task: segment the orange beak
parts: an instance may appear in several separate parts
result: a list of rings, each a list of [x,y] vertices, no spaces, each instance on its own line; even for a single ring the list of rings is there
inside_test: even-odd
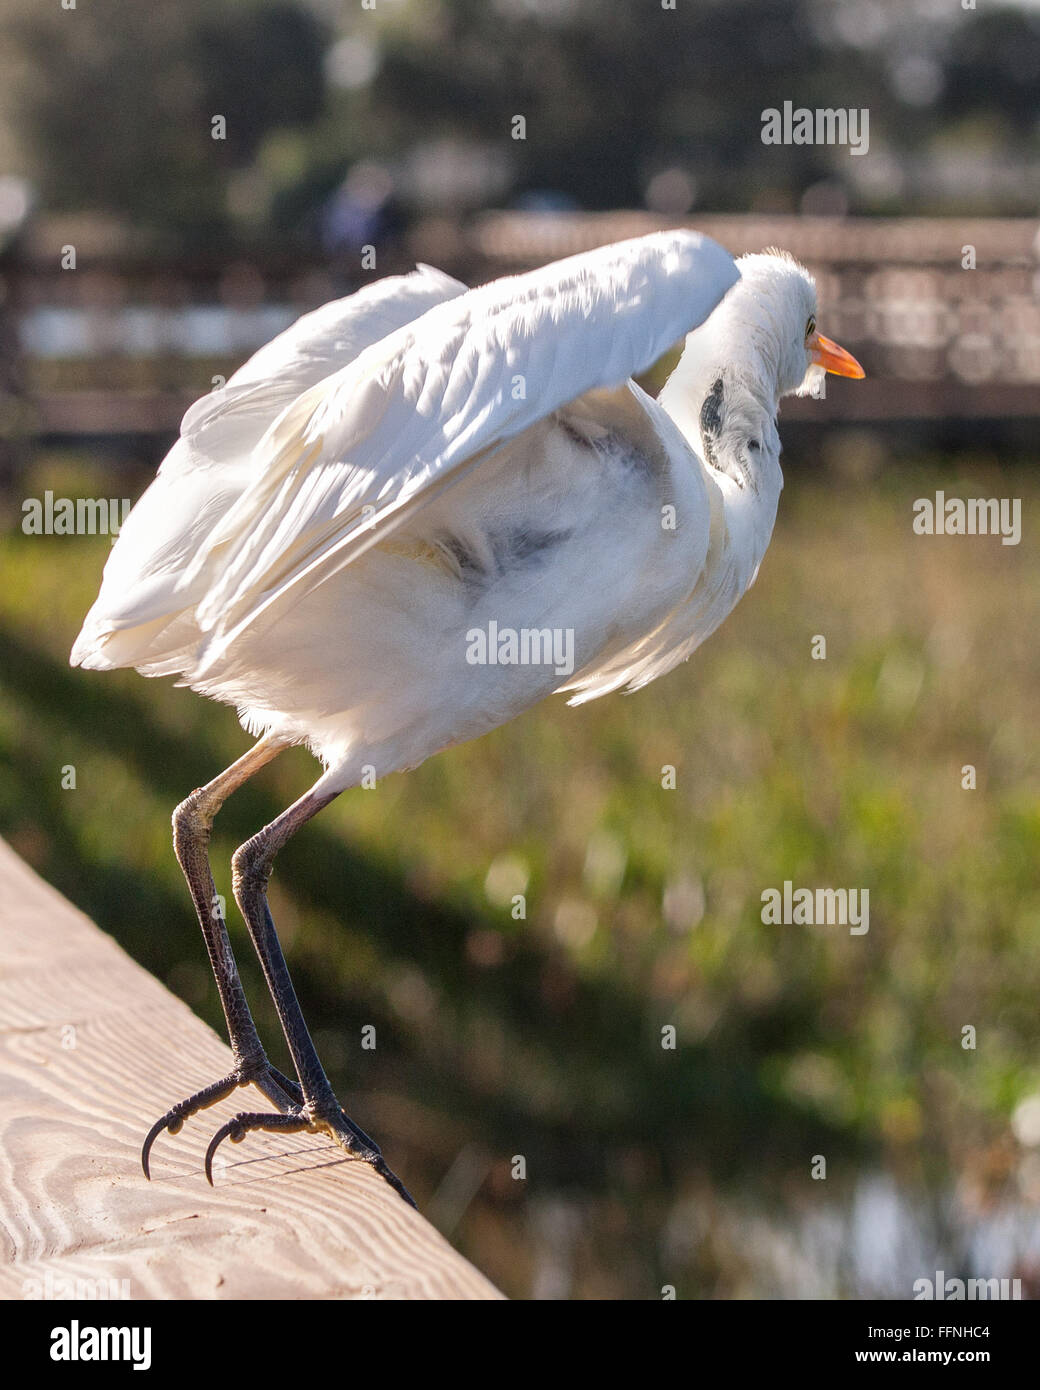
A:
[[[860,379],[865,377],[864,369],[850,353],[822,334],[814,333],[808,340],[807,345],[811,351],[811,358],[814,363],[823,366],[827,372],[846,377]]]

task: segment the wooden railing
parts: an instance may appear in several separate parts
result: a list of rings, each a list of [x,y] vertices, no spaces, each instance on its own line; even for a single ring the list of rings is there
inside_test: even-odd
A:
[[[205,1084],[228,1070],[230,1052],[208,1027],[0,842],[0,1299],[255,1298],[493,1299],[502,1296],[375,1173],[320,1137],[256,1135],[219,1158],[212,1188],[202,1172],[206,1140],[233,1111],[234,1097],[206,1112],[153,1152],[153,1181],[144,1180],[139,1157],[142,1136],[174,1088]]]

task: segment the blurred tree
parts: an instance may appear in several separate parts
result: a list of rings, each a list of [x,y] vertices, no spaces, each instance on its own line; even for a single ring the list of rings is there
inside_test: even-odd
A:
[[[820,44],[805,21],[800,0],[736,0],[726,5],[680,5],[673,11],[638,0],[614,0],[607,13],[602,5],[579,3],[534,6],[517,0],[486,4],[455,0],[443,6],[435,29],[412,8],[415,23],[387,28],[383,63],[372,94],[373,115],[404,119],[414,140],[447,133],[469,140],[496,139],[517,164],[517,192],[563,190],[587,207],[639,206],[654,175],[674,165],[687,172],[689,193],[700,204],[745,206],[755,198],[782,198],[784,189],[822,176],[827,153],[803,147],[764,147],[760,140],[762,107],[793,95],[807,100],[826,87],[812,76],[819,67]],[[516,114],[525,117],[525,139],[512,140],[511,121]]]
[[[947,82],[940,112],[944,118],[997,115],[1007,124],[1009,137],[1013,134],[1035,137],[1040,116],[1040,14],[1004,10],[978,16],[976,21],[959,29],[953,38],[948,57]]]
[[[490,187],[488,202],[561,194],[591,208],[650,205],[670,214],[691,210],[826,209],[814,192],[823,185],[833,190],[831,206],[863,211],[955,211],[965,192],[963,176],[919,179],[920,161],[934,160],[961,112],[988,118],[1004,161],[1027,170],[1037,154],[1035,98],[1040,15],[1008,7],[982,16],[955,6],[939,14],[929,0],[700,0],[666,9],[658,0],[443,0],[438,5],[402,0],[345,20],[351,33],[379,46],[370,83],[334,97],[332,121],[364,132],[366,154],[392,154],[449,139],[483,159],[489,146],[509,172],[507,194]],[[788,101],[807,107],[869,108],[871,147],[882,159],[857,159],[837,146],[762,145],[762,112]],[[1010,183],[983,189],[984,211],[1024,211],[1021,201],[1007,202]],[[513,117],[524,116],[524,139],[513,139]]]
[[[102,210],[131,217],[137,226],[162,230],[189,243],[228,233],[235,216],[235,172],[248,169],[267,133],[311,121],[322,108],[324,32],[310,12],[287,0],[178,0],[177,5],[154,8],[129,5],[123,0],[94,0],[75,9],[42,8],[32,0],[16,0],[9,8],[8,30],[25,61],[16,70],[14,116],[41,199],[48,208]],[[213,119],[225,118],[225,138],[214,139]],[[263,199],[263,185],[253,185],[254,196]]]
[[[182,0],[153,12],[122,0],[81,0],[76,10],[30,0],[0,0],[8,37],[0,52],[0,109],[21,133],[22,169],[38,186],[42,209],[101,209],[184,243],[301,239],[320,246],[345,176],[358,161],[392,183],[394,206],[456,210],[498,205],[614,207],[647,205],[672,216],[705,209],[1029,212],[1035,204],[1036,86],[1040,68],[1040,15],[1021,6],[978,13],[916,0],[683,0],[669,10],[658,0],[380,0],[371,8],[314,0]],[[762,112],[788,101],[808,107],[870,108],[870,155],[859,159],[837,146],[762,145]],[[226,138],[212,139],[213,117],[226,118]],[[0,161],[11,144],[0,117]]]

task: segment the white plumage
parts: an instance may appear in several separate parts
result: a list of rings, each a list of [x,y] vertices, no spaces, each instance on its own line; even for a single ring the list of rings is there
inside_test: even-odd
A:
[[[180,439],[122,529],[71,662],[96,669],[133,665],[147,675],[175,674],[201,692],[235,704],[248,728],[311,744],[338,789],[351,784],[363,764],[386,774],[497,725],[562,685],[581,700],[652,679],[688,655],[722,620],[753,579],[771,532],[781,482],[774,420],[778,395],[800,386],[809,368],[803,328],[814,309],[812,283],[801,268],[779,256],[744,258],[745,282],[689,341],[681,364],[656,404],[630,380],[704,320],[738,279],[738,269],[722,248],[695,233],[676,230],[610,246],[472,290],[430,268],[382,281],[303,317],[185,415]],[[563,682],[554,668],[468,664],[466,633],[495,621],[502,628],[573,630],[576,672]],[[744,486],[737,459],[747,440],[725,438],[711,468],[704,458],[699,419],[708,376],[729,366],[725,426],[760,436],[761,458],[746,463],[753,486]]]
[[[780,396],[806,387],[825,369],[862,376],[853,358],[816,333],[814,282],[781,252],[733,260],[719,246],[691,231],[669,231],[603,248],[472,290],[429,268],[377,283],[302,318],[185,415],[179,440],[122,529],[70,660],[91,669],[133,666],[148,676],[167,675],[237,707],[247,729],[264,736],[253,751],[177,808],[174,838],[210,951],[236,1057],[232,1075],[167,1112],[145,1140],[144,1163],[155,1135],[251,1080],[282,1113],[237,1116],[209,1146],[253,1128],[322,1129],[404,1191],[374,1146],[341,1112],[309,1039],[263,897],[272,857],[297,827],[372,766],[380,777],[497,726],[558,689],[577,703],[623,687],[639,688],[686,658],[718,626],[753,581],[770,538],[782,483],[776,417]],[[293,1056],[300,1086],[269,1066],[244,999],[222,919],[214,919],[206,844],[222,800],[284,745],[307,742],[326,767],[315,788],[235,854],[235,893],[265,970]],[[631,380],[685,336],[683,356],[656,402]],[[501,633],[535,636],[526,648],[494,647]]]

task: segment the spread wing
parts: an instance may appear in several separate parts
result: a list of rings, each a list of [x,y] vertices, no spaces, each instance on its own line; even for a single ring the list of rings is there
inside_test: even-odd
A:
[[[107,563],[102,588],[71,653],[72,664],[93,667],[134,664],[136,656],[159,640],[166,621],[192,605],[205,589],[184,584],[185,570],[223,516],[253,480],[253,451],[273,421],[302,393],[434,305],[464,293],[466,286],[424,265],[412,274],[386,278],[307,314],[254,354],[221,389],[200,399],[185,413],[179,438],[125,524]]]
[[[228,381],[223,389],[201,398],[185,413],[180,434],[191,445],[196,458],[220,461],[251,450],[275,418],[302,392],[356,359],[362,351],[426,312],[430,307],[465,293],[467,286],[428,266],[420,265],[415,272],[374,282],[351,295],[326,304],[306,314],[255,353]]]
[[[498,280],[438,306],[361,353],[352,363],[301,394],[270,427],[253,452],[251,483],[210,534],[183,580],[194,591],[205,585],[196,617],[210,638],[198,674],[213,663],[248,625],[271,620],[380,540],[415,509],[463,476],[504,442],[588,391],[618,386],[650,365],[707,316],[739,276],[733,261],[721,247],[695,232],[668,231],[594,250],[519,276]]]

